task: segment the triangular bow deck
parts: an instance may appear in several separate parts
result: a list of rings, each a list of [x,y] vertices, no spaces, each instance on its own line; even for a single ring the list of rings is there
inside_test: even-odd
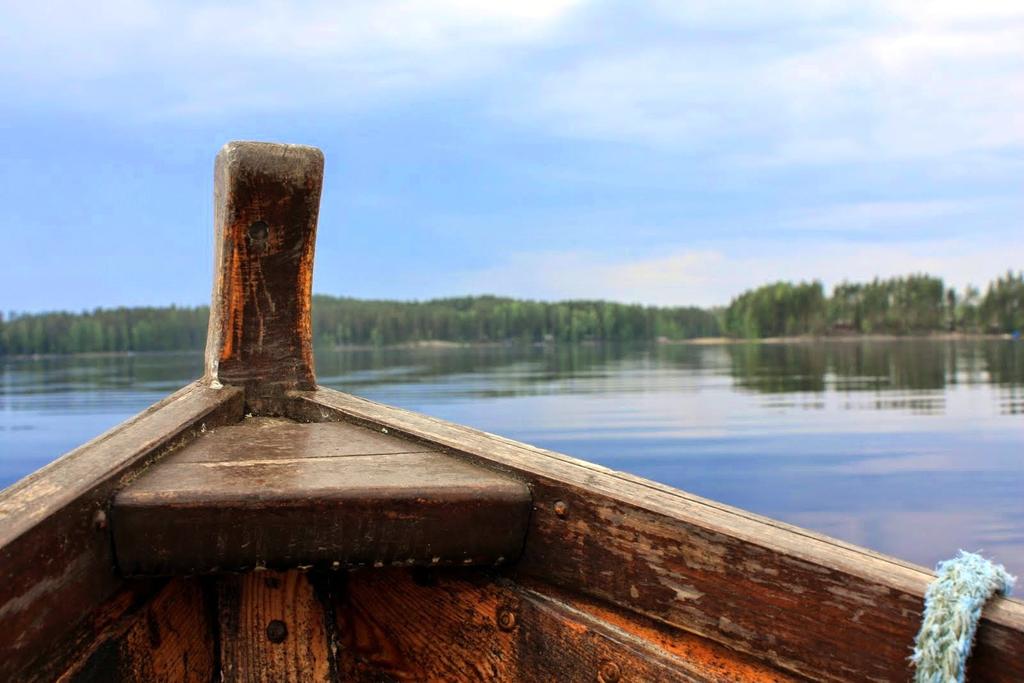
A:
[[[230,142],[217,157],[215,194],[216,266],[204,378],[0,493],[0,681],[599,681],[897,681],[911,678],[907,660],[932,572],[873,552],[567,456],[316,386],[310,339],[312,267],[324,156],[314,147]],[[970,681],[1024,681],[1024,604],[999,597],[986,606],[968,673]]]
[[[518,558],[523,546],[532,501],[527,484],[417,443],[346,423],[304,424],[285,419],[256,417],[208,432],[150,469],[116,496],[111,515],[118,566],[125,575],[169,575],[251,570],[255,568],[502,565]]]

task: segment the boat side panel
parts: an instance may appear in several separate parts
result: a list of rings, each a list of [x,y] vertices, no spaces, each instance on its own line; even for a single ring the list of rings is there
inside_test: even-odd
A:
[[[312,421],[347,420],[422,441],[523,476],[531,486],[534,502],[524,553],[517,568],[521,574],[581,592],[719,642],[814,680],[903,680],[911,675],[907,658],[920,620],[924,591],[933,574],[920,567],[619,472],[444,421],[321,388],[315,392],[294,392],[290,417]],[[1024,681],[1024,604],[999,597],[986,607],[971,668],[973,680]]]
[[[338,669],[343,680],[379,680],[383,675],[397,680],[496,681],[671,681],[780,681],[797,680],[707,641],[691,637],[685,647],[663,648],[655,627],[640,625],[627,615],[595,614],[587,604],[570,602],[538,585],[529,589],[482,572],[452,570],[422,571],[393,570],[375,571],[362,570],[349,574],[346,588],[334,595],[335,616],[340,647]]]
[[[221,674],[224,681],[493,681],[621,681],[792,682],[798,680],[717,645],[692,638],[687,646],[668,651],[650,635],[658,627],[635,624],[627,614],[620,614],[612,622],[597,615],[583,603],[573,604],[538,588],[524,588],[487,570],[390,568],[347,571],[266,571],[218,578]]]
[[[216,626],[212,617],[210,593],[199,580],[182,578],[169,581],[154,598],[122,620],[111,632],[99,635],[87,655],[80,658],[57,680],[69,683],[131,683],[144,681],[148,683],[207,683],[217,679]]]
[[[242,393],[236,389],[213,390],[192,384],[0,493],[0,634],[0,680],[15,680],[37,662],[59,660],[67,649],[65,639],[74,637],[76,625],[96,611],[124,585],[114,568],[114,556],[106,510],[114,493],[155,459],[194,438],[204,429],[242,418]]]
[[[134,621],[139,612],[166,584],[165,580],[129,581],[103,603],[83,618],[59,641],[48,655],[36,660],[29,668],[22,670],[16,680],[32,683],[57,680],[71,680],[109,642],[123,636]]]

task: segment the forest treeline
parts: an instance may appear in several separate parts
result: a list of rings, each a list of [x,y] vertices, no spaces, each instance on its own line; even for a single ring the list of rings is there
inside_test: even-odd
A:
[[[752,338],[852,333],[869,334],[912,334],[936,332],[1001,333],[1019,332],[1024,326],[1024,273],[1009,272],[990,283],[984,293],[970,285],[961,292],[946,287],[942,279],[923,274],[876,280],[866,283],[840,283],[827,296],[821,282],[778,282],[745,292],[732,300],[722,315],[722,330],[730,336]]]
[[[457,342],[544,342],[677,340],[725,335],[746,338],[831,334],[908,334],[950,331],[997,333],[1024,330],[1024,274],[1010,272],[990,283],[984,293],[970,286],[961,292],[946,287],[941,279],[922,274],[863,283],[841,283],[827,296],[821,283],[775,283],[740,294],[725,309],[638,306],[600,301],[539,302],[491,296],[458,297],[415,302],[358,299],[316,295],[313,304],[313,328],[316,345],[383,345],[433,340]],[[55,354],[84,352],[177,351],[203,349],[206,337],[208,307],[168,307],[104,308],[82,313],[0,314],[0,355]]]
[[[316,345],[383,345],[432,340],[459,342],[628,341],[703,337],[720,335],[719,321],[714,312],[694,307],[656,307],[596,301],[537,302],[490,296],[463,297],[414,302],[357,299],[315,295],[313,302],[313,337]],[[0,322],[0,354],[55,354],[85,352],[164,351],[201,349],[205,345],[208,307],[172,308],[130,308],[102,309],[81,313],[12,314]]]

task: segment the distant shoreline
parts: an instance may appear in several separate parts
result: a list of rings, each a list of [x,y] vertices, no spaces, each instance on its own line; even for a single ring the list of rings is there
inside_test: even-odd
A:
[[[596,346],[613,343],[642,344],[653,344],[661,346],[717,346],[755,344],[784,344],[791,345],[825,343],[922,341],[979,341],[1012,340],[1013,336],[1009,334],[953,333],[922,333],[904,335],[882,334],[810,335],[758,338],[708,337],[681,339],[638,340],[627,342],[619,342],[599,340],[585,340],[574,342],[547,341],[541,342],[525,342],[516,340],[498,341],[459,342],[444,340],[423,340],[384,345],[354,344],[337,345],[329,348],[335,351],[407,350],[420,349],[437,350],[461,348],[540,347],[553,347],[567,344],[579,346]],[[179,355],[202,354],[202,349],[191,350],[83,352],[60,354],[22,354],[0,355],[0,359],[21,360],[42,360],[67,357],[86,358],[119,358],[136,356]]]
[[[678,340],[658,340],[657,344],[670,345],[724,345],[747,344],[795,344],[818,343],[916,341],[970,341],[993,340],[1013,340],[1012,335],[1003,333],[993,334],[951,332],[953,333],[925,333],[901,335],[889,334],[804,335],[781,337],[749,338],[717,337],[706,337]]]

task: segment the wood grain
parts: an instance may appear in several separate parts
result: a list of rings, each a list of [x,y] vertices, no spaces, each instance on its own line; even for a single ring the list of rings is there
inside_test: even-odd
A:
[[[114,637],[97,637],[97,645],[87,658],[73,666],[57,680],[71,683],[131,683],[141,681],[156,683],[209,683],[217,674],[214,629],[203,588],[197,580],[177,579],[170,582],[142,608],[135,612],[123,632]]]
[[[218,153],[215,166],[215,270],[206,356],[206,381],[246,387],[246,392],[258,396],[285,387],[312,388],[315,384],[311,340],[311,290],[315,239],[324,164],[322,152],[313,147],[255,142],[230,142]]]
[[[717,656],[683,658],[638,634],[596,616],[583,603],[576,604],[478,572],[439,571],[427,578],[402,570],[352,572],[342,597],[335,599],[335,616],[338,632],[338,670],[342,680],[453,681],[709,681],[793,681],[789,677],[753,663],[741,655],[707,643]]]
[[[36,659],[30,667],[21,670],[16,680],[31,683],[54,681],[88,680],[79,675],[94,658],[104,659],[104,651],[108,660],[111,649],[110,643],[115,642],[129,630],[145,606],[167,584],[166,580],[126,581],[116,593],[84,617],[56,643],[50,644],[51,655]]]
[[[155,599],[150,602],[120,643],[117,669],[121,679],[127,681],[145,681],[149,683],[207,683],[215,678],[217,656],[215,652],[214,629],[200,580],[195,579],[174,579]]]
[[[717,683],[735,681],[766,682],[803,681],[808,679],[780,671],[748,655],[744,655],[698,635],[678,630],[658,621],[623,608],[592,598],[573,590],[559,589],[540,581],[528,579],[518,585],[523,589],[565,605],[568,610],[581,613],[583,620],[596,620],[644,642],[647,646],[671,654],[684,661],[701,680]]]
[[[518,480],[394,437],[341,423],[313,425],[257,417],[212,431],[158,464],[117,495],[110,513],[119,568],[127,575],[158,575],[304,566],[498,564],[514,560],[521,552],[531,506],[529,488]]]
[[[173,463],[213,463],[236,464],[250,462],[274,463],[299,459],[391,454],[439,452],[434,448],[369,429],[336,423],[305,424],[282,418],[254,417],[227,428],[208,430],[203,437],[174,455]]]
[[[241,392],[233,389],[215,390],[193,383],[124,423],[62,457],[0,493],[0,680],[16,680],[29,670],[62,658],[68,647],[61,639],[73,637],[78,624],[95,612],[124,585],[115,572],[110,534],[105,517],[112,494],[157,458],[187,443],[202,431],[241,417],[243,406]]]
[[[315,392],[292,392],[291,417],[313,421],[346,420],[403,435],[526,478],[535,499],[527,541],[518,569],[520,574],[578,591],[716,641],[813,680],[848,681],[905,681],[910,675],[907,658],[920,618],[924,591],[934,574],[920,567],[619,472],[444,421],[321,388]],[[998,597],[985,608],[976,656],[971,665],[972,681],[1024,681],[1024,603]]]
[[[339,643],[337,667],[342,680],[378,680],[383,677],[398,681],[516,681],[517,665],[513,651],[516,643],[516,634],[499,629],[496,622],[498,609],[506,606],[519,607],[493,588],[488,580],[464,581],[455,580],[427,581],[427,585],[418,585],[407,570],[363,570],[349,575],[345,591],[335,598],[334,609]]]
[[[265,571],[221,578],[219,585],[219,604],[222,678],[224,682],[312,683],[332,680],[331,649],[327,634],[324,609],[305,573],[292,571],[282,573]],[[267,635],[271,622],[280,622],[274,641]]]

